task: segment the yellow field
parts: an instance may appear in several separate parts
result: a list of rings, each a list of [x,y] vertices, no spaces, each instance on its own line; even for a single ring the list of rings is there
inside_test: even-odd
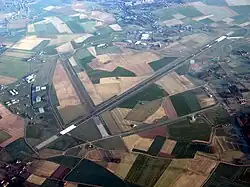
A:
[[[74,51],[74,49],[71,43],[69,42],[66,43],[61,45],[56,48],[57,52],[60,53],[68,53],[66,52],[73,53]]]
[[[177,142],[178,141],[167,139],[166,140],[160,151],[160,152],[169,154],[169,156],[172,152]]]
[[[22,39],[14,45],[13,46],[12,48],[14,49],[27,50],[31,50],[43,41],[47,39],[45,38],[38,38],[35,36],[27,36],[23,39]]]
[[[14,82],[18,80],[17,79],[10,77],[0,75],[0,85],[3,84],[1,85],[6,85]]]
[[[38,175],[36,176],[46,177],[50,177],[54,172],[60,165],[56,164],[52,162],[41,160],[37,160],[33,161],[31,165],[27,166],[29,167],[29,171],[33,174]]]
[[[117,168],[116,169],[115,174],[120,177],[120,178],[125,179],[125,178],[127,175],[129,171],[132,166],[138,155],[139,154],[131,153],[125,153],[125,154],[121,160],[122,160],[121,164],[120,162]]]
[[[37,176],[33,174],[32,174],[28,177],[27,182],[29,182],[33,184],[39,185],[39,186],[43,184],[45,182],[46,178]]]

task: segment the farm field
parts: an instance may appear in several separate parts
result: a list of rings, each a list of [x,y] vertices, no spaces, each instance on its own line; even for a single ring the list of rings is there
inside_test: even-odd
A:
[[[74,168],[81,159],[76,157],[66,156],[58,156],[54,157],[51,157],[46,160],[59,164],[65,166],[63,167],[72,168],[70,169]]]
[[[155,84],[153,84],[146,88],[142,91],[128,99],[124,102],[119,105],[119,107],[124,108],[130,108],[130,109],[135,107],[138,102],[151,101],[162,98],[168,95],[166,92]]]
[[[4,105],[0,104],[0,114],[1,118],[0,121],[1,137],[1,141],[0,146],[3,147],[4,147],[17,140],[18,139],[23,137],[24,135],[24,129],[25,123],[24,119],[10,112]]]
[[[183,116],[193,112],[199,111],[201,108],[199,104],[198,100],[195,94],[191,91],[187,91],[187,92],[180,93],[172,96],[170,96],[170,98],[176,111],[178,115],[179,116]]]
[[[130,170],[125,179],[126,181],[131,183],[134,184],[142,186],[154,186],[157,181],[168,166],[170,164],[171,160],[163,159],[158,159],[148,156],[142,155],[138,155]]]
[[[91,161],[84,159],[66,176],[65,180],[68,181],[82,183],[94,185],[113,186],[125,187],[126,186],[124,182],[119,178],[112,173],[101,166]],[[91,168],[91,170],[87,169],[90,168]],[[95,179],[98,178],[98,180]]]
[[[65,151],[70,148],[78,145],[84,143],[83,141],[76,138],[72,137],[68,135],[63,135],[65,136],[62,136],[55,141],[48,145],[47,148],[60,151]]]
[[[198,187],[202,185],[205,182],[208,177],[210,173],[216,166],[216,161],[211,160],[204,157],[196,157],[193,159],[173,159],[158,181],[157,182],[155,186],[158,187],[169,186],[173,187],[182,186],[186,187],[193,186]]]
[[[33,161],[31,165],[30,164],[28,168],[31,173],[41,177],[50,177],[56,170],[60,165],[56,164],[52,162],[40,160],[35,160],[37,161]]]
[[[246,187],[249,185],[249,181],[245,181],[248,183],[243,183],[241,180],[242,177],[244,177],[244,173],[247,174],[247,173],[243,172],[248,170],[249,168],[241,166],[234,166],[226,164],[220,163],[212,175],[212,177],[208,180],[204,186],[207,187],[208,187],[212,185],[217,187],[218,186],[230,185],[242,187]]]
[[[57,108],[63,119],[65,123],[67,123],[71,121],[77,117],[85,114],[86,110],[85,106],[81,104],[80,99],[79,99],[77,94],[67,74],[62,65],[58,61],[56,68],[53,79],[53,82],[58,100],[59,104]]]
[[[181,141],[190,142],[194,140],[203,141],[209,141],[211,132],[212,130],[209,124],[202,119],[197,118],[199,119],[193,123],[189,123],[191,122],[189,120],[185,120],[175,123],[169,125],[168,128],[169,138],[177,141]]]
[[[6,158],[5,159],[4,152],[0,152],[1,157],[4,161],[6,159],[7,162],[12,162],[17,160],[29,160],[29,159],[33,153],[33,152],[30,148],[26,143],[23,138],[18,138],[20,139],[17,139],[11,143],[4,147],[4,151],[7,153],[8,157]]]

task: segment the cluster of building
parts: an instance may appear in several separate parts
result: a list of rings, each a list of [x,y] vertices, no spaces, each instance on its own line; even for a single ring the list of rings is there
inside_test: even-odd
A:
[[[32,84],[31,91],[31,102],[34,108],[35,106],[35,104],[37,104],[43,101],[44,99],[45,101],[43,94],[39,94],[43,91],[46,91],[47,90],[47,86],[46,85],[42,86],[33,86]],[[45,111],[44,107],[40,107],[40,106],[37,108],[34,109],[36,109],[38,113],[43,114]]]

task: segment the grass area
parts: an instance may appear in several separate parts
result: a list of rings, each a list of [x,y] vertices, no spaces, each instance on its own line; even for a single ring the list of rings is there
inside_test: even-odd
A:
[[[66,135],[59,137],[55,142],[51,143],[48,147],[49,149],[53,149],[57,150],[64,151],[70,148],[78,145],[84,143],[84,142],[80,140],[67,135]]]
[[[234,21],[233,22],[237,24],[241,24],[249,21],[248,16],[244,15],[240,15],[233,17]]]
[[[38,67],[38,65],[34,63],[28,63],[23,60],[23,59],[15,57],[5,56],[1,56],[0,59],[0,75],[7,76],[19,79],[20,78],[34,70],[34,69]]]
[[[209,186],[217,187],[224,186],[241,187],[245,187],[249,186],[249,182],[248,185],[246,182],[245,185],[241,179],[241,177],[242,175],[247,168],[247,167],[240,166],[236,166],[220,163],[212,175],[212,177],[208,180],[204,186],[205,187],[211,187]]]
[[[157,156],[161,149],[166,139],[166,137],[158,136],[156,136],[156,137],[151,145],[148,150],[147,153],[153,156]]]
[[[57,180],[51,179],[46,179],[42,185],[40,186],[43,187],[53,187],[51,186],[56,187],[63,187],[64,183],[63,181],[59,181],[57,178]]]
[[[83,43],[88,47],[97,45],[106,43],[110,43],[114,40],[114,36],[112,35],[102,36],[104,35],[94,35],[94,36],[87,38]]]
[[[10,135],[6,132],[2,130],[0,130],[0,143],[2,143],[11,138],[11,135]]]
[[[204,113],[209,120],[215,125],[221,125],[229,123],[232,123],[232,119],[225,109],[220,106],[214,109],[209,110],[205,112]]]
[[[29,124],[26,128],[26,138],[31,138],[40,139],[42,136],[42,132],[43,130],[41,129],[42,127],[38,125],[34,124],[30,125]]]
[[[49,40],[45,40],[40,43],[34,48],[32,50],[36,52],[40,52],[48,45],[50,41]]]
[[[18,160],[16,159],[24,160],[28,159],[31,154],[33,154],[33,152],[30,148],[26,143],[23,138],[20,138],[18,139],[5,147],[4,149],[10,154],[13,161]]]
[[[196,140],[209,141],[210,136],[211,132],[211,127],[206,122],[201,119],[197,119],[197,121],[191,124],[189,120],[185,120],[172,124],[171,123],[168,127],[169,138],[172,139],[179,141],[191,142],[192,140]]]
[[[100,55],[110,53],[121,53],[121,51],[119,47],[115,46],[110,46],[106,47],[105,48],[103,47],[96,47],[96,51],[97,55]]]
[[[44,49],[45,54],[48,55],[53,55],[57,54],[56,46],[53,45],[52,47],[52,45],[47,47]]]
[[[178,115],[179,116],[183,116],[200,110],[201,108],[199,104],[198,100],[195,94],[191,91],[187,91],[182,93],[181,93],[171,96],[170,97],[171,100],[176,111]]]
[[[75,129],[71,131],[72,136],[73,136],[82,140],[88,141],[92,141],[96,139],[101,138],[100,132],[99,131],[93,119],[89,120],[83,124],[79,126]]]
[[[210,150],[209,146],[202,144],[197,144],[199,143],[193,144],[195,143],[181,142],[177,142],[177,143],[171,154],[177,158],[194,158],[195,155],[197,151],[199,151],[209,153],[210,151]]]
[[[96,21],[86,21],[88,22],[84,22],[81,24],[84,29],[86,33],[93,33],[97,31],[96,27],[95,29]]]
[[[185,16],[188,17],[192,18],[195,17],[203,16],[203,14],[195,8],[191,6],[187,6],[183,7],[180,7],[176,8],[176,11]]]
[[[159,9],[155,11],[153,11],[154,16],[155,15],[158,16],[161,21],[172,19],[174,18],[173,15],[177,13],[172,9],[168,8],[161,8],[163,9]]]
[[[203,0],[201,1],[208,5],[217,6],[228,6],[228,5],[225,0]]]
[[[232,6],[229,8],[235,11],[240,15],[246,16],[250,15],[250,11],[249,11],[250,9],[250,5],[246,5],[248,6]]]
[[[80,183],[89,184],[95,186],[104,186],[125,187],[126,185],[123,181],[108,170],[101,166],[91,161],[83,159],[66,177],[65,180],[68,181]]]
[[[157,181],[168,166],[170,164],[171,160],[169,159],[164,159],[154,158],[150,156],[142,155],[138,155],[130,170],[125,179],[127,181],[133,184],[136,184],[140,186],[154,186]]]
[[[240,29],[238,29],[234,31],[234,33],[230,36],[233,37],[243,37],[247,34],[248,30],[249,29],[242,28]],[[248,49],[250,48],[248,47],[247,47]]]
[[[52,23],[48,23],[44,24],[36,24],[34,25],[36,34],[39,37],[48,37],[50,35],[55,35],[59,34],[59,33],[55,27]]]
[[[119,107],[124,108],[134,108],[137,103],[141,101],[151,101],[162,98],[163,97],[167,96],[167,93],[157,85],[156,84],[152,84],[146,88],[135,95],[126,100],[122,103],[119,106]]]
[[[81,33],[85,32],[85,30],[83,26],[82,26],[77,22],[73,20],[69,21],[66,22],[67,25],[73,33]]]
[[[55,88],[56,87],[52,86],[50,95],[51,97],[51,99],[53,106],[58,107],[56,106],[60,106],[59,101],[57,97]]]
[[[159,68],[160,69],[166,65],[177,59],[177,57],[165,57],[161,59],[160,60],[154,61],[148,64],[152,67],[150,68],[154,69],[156,72]]]
[[[61,156],[51,157],[46,160],[53,162],[54,162],[63,166],[71,169],[75,167],[80,161],[81,159],[76,157],[68,156],[63,156],[65,155]]]
[[[208,24],[207,25],[214,23],[214,21],[208,18],[198,21],[202,23],[204,24]]]
[[[175,71],[180,75],[184,75],[185,74],[189,71],[190,63],[186,63],[176,69]]]

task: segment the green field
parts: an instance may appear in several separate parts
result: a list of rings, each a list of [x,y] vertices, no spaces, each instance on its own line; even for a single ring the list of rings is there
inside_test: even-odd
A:
[[[169,159],[164,159],[154,158],[149,156],[143,155],[138,155],[130,170],[125,179],[125,181],[127,181],[133,184],[135,184],[141,186],[145,186],[150,187],[154,186],[157,181],[168,166],[170,164],[171,160]]]
[[[5,147],[5,151],[9,153],[11,157],[11,158],[9,159],[14,161],[18,159],[23,160],[28,160],[33,153],[33,152],[30,148],[26,143],[23,138],[20,138],[18,139]]]
[[[81,159],[76,157],[68,156],[57,156],[55,157],[51,157],[46,160],[53,162],[54,162],[63,166],[71,169],[74,168]]]
[[[209,141],[212,128],[211,130],[211,127],[206,122],[201,119],[197,119],[197,121],[191,124],[189,120],[185,120],[172,124],[171,123],[168,127],[169,138],[175,140],[179,141],[190,142],[193,140]]]
[[[20,78],[21,78],[25,75],[35,70],[38,66],[37,64],[33,63],[28,63],[23,60],[23,59],[15,57],[5,56],[1,56],[0,59],[0,75],[7,76],[19,79]]]
[[[135,95],[126,100],[117,107],[124,108],[131,108],[131,109],[135,107],[138,102],[143,101],[151,101],[162,98],[168,95],[167,94],[167,93],[157,85],[156,84],[152,84],[146,88]]]
[[[248,16],[243,15],[240,15],[233,17],[234,21],[233,22],[237,24],[241,24],[249,21]]]
[[[250,15],[250,10],[249,12],[250,8],[250,5],[246,6],[231,6],[230,9],[232,9],[238,13],[239,15],[248,16]]]
[[[100,55],[110,53],[121,53],[121,51],[119,47],[115,46],[110,46],[106,47],[96,47],[96,51],[97,55]]]
[[[154,61],[148,64],[152,67],[150,68],[154,69],[156,72],[159,68],[160,69],[166,65],[177,59],[177,57],[165,57],[161,59],[160,60]]]
[[[153,11],[153,14],[159,17],[160,20],[163,21],[175,18],[172,16],[177,13],[172,9],[170,8],[162,8],[164,9],[159,9],[155,11]]]
[[[151,145],[148,150],[147,153],[153,156],[157,156],[161,149],[164,143],[165,143],[166,137],[158,136],[156,136],[156,137]]]
[[[181,142],[177,142],[177,143],[171,154],[172,155],[176,157],[174,158],[194,158],[195,155],[197,151],[199,151],[209,153],[210,151],[210,150],[209,146],[202,144],[195,143]]]
[[[40,43],[34,48],[32,50],[36,52],[40,52],[43,51],[44,48],[48,45],[50,41],[49,40],[45,40]]]
[[[34,25],[36,34],[39,37],[47,37],[51,35],[55,35],[59,34],[59,33],[55,27],[52,23],[48,23],[44,24],[36,24]]]
[[[57,97],[56,92],[54,86],[52,86],[50,94],[51,100],[54,107],[60,106],[59,101]]]
[[[181,93],[171,96],[170,97],[171,100],[176,111],[178,115],[179,116],[183,116],[200,110],[201,108],[197,99],[196,95],[191,91],[188,91]]]
[[[84,159],[65,177],[65,181],[69,181],[74,182],[87,184],[99,186],[116,187],[125,187],[126,185],[122,180],[109,171],[103,167],[91,161]]]
[[[81,140],[90,141],[101,138],[100,132],[99,131],[96,127],[96,125],[92,118],[91,120],[89,120],[83,124],[79,126],[75,129],[71,131],[71,134],[75,137],[81,139]]]
[[[204,23],[202,24],[207,24],[208,25],[214,23],[214,21],[208,18],[204,19],[198,22]]]
[[[185,16],[188,17],[192,18],[195,17],[203,16],[203,14],[195,8],[191,6],[187,6],[183,7],[180,7],[176,8],[176,11]]]
[[[235,30],[233,34],[229,36],[234,37],[243,37],[247,34],[248,30],[249,29],[242,28],[240,29]],[[247,47],[248,49],[250,48],[248,47]]]
[[[228,6],[228,5],[225,0],[203,0],[201,1],[208,5],[217,6]]]
[[[204,186],[205,187],[211,187],[209,186],[218,187],[224,186],[241,187],[248,187],[250,183],[249,182],[249,174],[247,181],[245,179],[244,172],[245,174],[246,169],[250,169],[248,168],[250,167],[236,166],[220,163],[212,175],[212,177],[208,180]],[[247,182],[248,183],[243,183],[243,180],[245,182]]]
[[[26,128],[26,138],[30,138],[39,139],[42,137],[42,127],[38,125],[34,124],[30,125],[29,124]]]
[[[219,106],[214,109],[209,110],[205,112],[204,113],[209,120],[215,125],[221,125],[229,123],[232,123],[232,119],[229,115],[225,109]]]
[[[93,33],[98,30],[95,28],[96,22],[97,21],[88,21],[83,23],[82,22],[82,27],[83,27],[86,33]]]
[[[70,29],[73,33],[81,33],[85,32],[85,31],[84,27],[77,22],[77,21],[72,20],[70,21],[65,22]]]
[[[2,143],[11,138],[11,135],[10,135],[6,132],[2,130],[0,130],[0,143]]]
[[[53,149],[57,150],[64,151],[70,148],[78,145],[84,143],[84,142],[80,140],[67,135],[63,135],[65,136],[60,136],[55,142],[51,143],[48,147],[49,149]]]
[[[40,186],[43,187],[53,187],[51,186],[56,187],[63,187],[64,183],[63,181],[56,180],[50,179],[46,179],[45,182]]]
[[[56,46],[57,48],[57,46],[52,45],[54,46],[50,45],[52,46],[47,46],[44,50],[45,54],[48,55],[53,55],[57,54]]]

